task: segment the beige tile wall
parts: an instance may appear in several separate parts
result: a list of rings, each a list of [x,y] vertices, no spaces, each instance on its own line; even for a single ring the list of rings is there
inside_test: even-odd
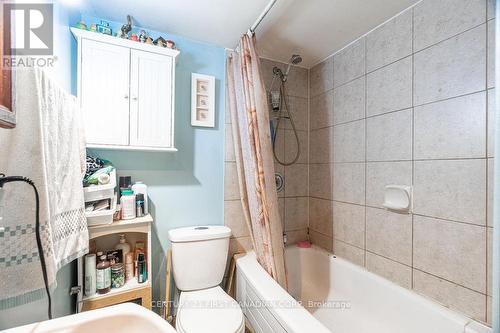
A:
[[[291,166],[284,167],[275,162],[275,169],[285,177],[285,190],[277,194],[279,198],[280,214],[289,244],[308,239],[309,209],[309,189],[308,166],[309,154],[308,133],[309,123],[308,106],[309,102],[308,95],[308,82],[309,70],[295,66],[291,71],[286,85],[288,105],[296,126],[299,137],[301,154],[297,163]],[[225,120],[225,132],[226,136],[225,149],[225,181],[224,214],[225,224],[231,228],[233,232],[230,248],[230,255],[251,249],[251,241],[241,206],[232,134],[230,114],[226,113]],[[291,125],[288,120],[282,120],[276,142],[278,158],[288,161],[294,158],[297,147]],[[277,66],[285,72],[286,64],[272,61],[265,59],[261,59],[263,77],[267,90],[271,89],[273,74],[273,67]],[[274,81],[273,90],[279,88],[278,81]]]
[[[310,69],[310,126],[309,223],[311,240],[341,256],[400,285],[422,294],[478,320],[491,322],[491,208],[492,204],[494,61],[494,8],[492,0],[425,0]],[[391,184],[414,186],[414,214],[398,214],[382,209],[384,187]]]
[[[309,226],[310,238],[313,243],[330,251],[333,247],[333,214],[334,210],[333,203],[334,190],[332,186],[334,175],[333,161],[334,157],[334,136],[333,125],[347,119],[356,119],[364,117],[364,98],[351,92],[364,89],[364,80],[359,82],[352,82],[343,89],[336,90],[337,97],[333,95],[334,78],[333,74],[334,68],[333,57],[330,58],[310,69],[310,89],[309,93],[310,103],[310,114],[309,181]],[[347,101],[349,107],[342,108],[334,103],[340,96]],[[335,107],[340,111],[336,114],[332,111]],[[351,69],[346,68],[344,72],[348,73]]]

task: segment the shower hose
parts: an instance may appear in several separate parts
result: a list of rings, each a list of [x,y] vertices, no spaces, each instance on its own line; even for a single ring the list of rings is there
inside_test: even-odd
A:
[[[36,187],[34,183],[31,179],[25,177],[19,176],[6,176],[0,173],[0,189],[7,183],[14,182],[24,182],[28,184],[33,188],[35,196],[36,207],[35,224],[35,229],[36,239],[42,271],[45,288],[48,300],[48,318],[52,320],[52,301],[49,288],[47,270],[40,232],[40,223],[39,219],[40,209],[39,195]]]
[[[298,135],[294,121],[289,110],[288,104],[286,96],[285,83],[284,81],[280,79],[280,92],[281,96],[280,100],[279,113],[276,124],[275,128],[274,128],[272,141],[273,145],[273,153],[274,157],[278,163],[284,166],[288,166],[292,165],[296,163],[300,156],[301,151],[300,148],[300,144]],[[296,154],[293,160],[289,162],[283,161],[277,156],[276,149],[276,137],[282,118],[289,119],[294,133],[295,139],[297,145],[297,149]],[[281,114],[285,111],[286,115]],[[275,77],[272,82],[274,82]]]

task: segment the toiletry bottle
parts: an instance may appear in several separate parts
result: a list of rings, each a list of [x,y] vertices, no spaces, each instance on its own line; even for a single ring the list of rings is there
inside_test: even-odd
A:
[[[133,252],[128,252],[126,256],[125,257],[125,276],[127,281],[131,279],[135,276],[134,261],[134,257]]]
[[[85,295],[87,296],[91,296],[95,294],[96,292],[96,255],[94,254],[87,254],[85,257]]]
[[[121,211],[121,218],[125,220],[128,219],[133,219],[136,217],[135,196],[132,191],[133,190],[127,189],[122,189],[121,193],[122,195],[120,199]]]
[[[106,255],[101,255],[99,264],[97,264],[96,283],[96,289],[99,294],[104,294],[110,291],[111,287],[111,273],[110,264],[107,260]]]
[[[139,283],[143,283],[147,281],[147,264],[145,258],[144,253],[139,253],[137,263],[138,276],[137,274],[138,281]]]
[[[148,214],[148,205],[147,186],[142,182],[138,181],[133,184],[132,187],[132,189],[135,195],[140,194],[144,195],[143,196],[144,203],[143,204],[143,214],[146,215]]]
[[[141,217],[145,215],[144,212],[144,206],[145,208],[144,201],[144,196],[142,193],[138,193],[137,195],[136,193],[136,217]]]
[[[115,246],[115,250],[122,250],[122,255],[123,261],[125,259],[128,252],[130,252],[131,248],[129,244],[126,241],[125,234],[120,234],[120,236],[119,243]]]
[[[122,188],[130,188],[131,184],[131,176],[120,176],[119,179],[119,187]]]
[[[124,189],[130,189],[131,185],[131,176],[120,176],[119,179],[119,183],[118,200],[122,199],[121,198],[121,191]]]
[[[136,217],[141,217],[143,216],[142,211],[141,203],[140,202],[136,202]]]

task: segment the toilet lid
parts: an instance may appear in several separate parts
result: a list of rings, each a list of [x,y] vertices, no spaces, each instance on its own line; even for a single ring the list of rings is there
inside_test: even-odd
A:
[[[179,300],[180,304],[177,316],[177,329],[182,332],[191,333],[203,332],[204,333],[234,333],[239,331],[242,326],[244,321],[242,311],[237,302],[228,295],[218,286],[213,288],[196,291],[182,292]]]

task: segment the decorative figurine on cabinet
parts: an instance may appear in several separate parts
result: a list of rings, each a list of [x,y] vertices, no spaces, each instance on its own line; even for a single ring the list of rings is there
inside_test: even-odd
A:
[[[109,25],[109,23],[103,20],[101,20],[100,24],[97,24],[96,26],[97,32],[108,35],[112,35],[112,31]]]
[[[153,45],[153,41],[152,37],[148,36],[146,39],[145,43],[148,44],[149,44]]]
[[[147,36],[145,31],[143,30],[141,30],[139,36],[139,40],[141,43],[145,43],[146,41]]]
[[[85,21],[82,20],[80,21],[76,24],[76,27],[83,30],[87,30],[87,26],[85,22]]]
[[[128,38],[128,34],[132,29],[132,23],[131,16],[129,15],[127,15],[127,24],[122,25],[122,26],[119,33],[118,32],[117,37],[124,38]]]
[[[175,42],[171,40],[167,40],[166,43],[166,47],[171,49],[175,49]]]
[[[157,38],[154,42],[155,45],[162,47],[166,47],[166,40],[162,37],[161,36]]]
[[[139,39],[137,35],[138,34],[132,33],[130,37],[130,40],[138,42],[136,41],[139,41]]]
[[[97,27],[95,23],[92,23],[90,26],[89,30],[93,32],[97,32]]]

